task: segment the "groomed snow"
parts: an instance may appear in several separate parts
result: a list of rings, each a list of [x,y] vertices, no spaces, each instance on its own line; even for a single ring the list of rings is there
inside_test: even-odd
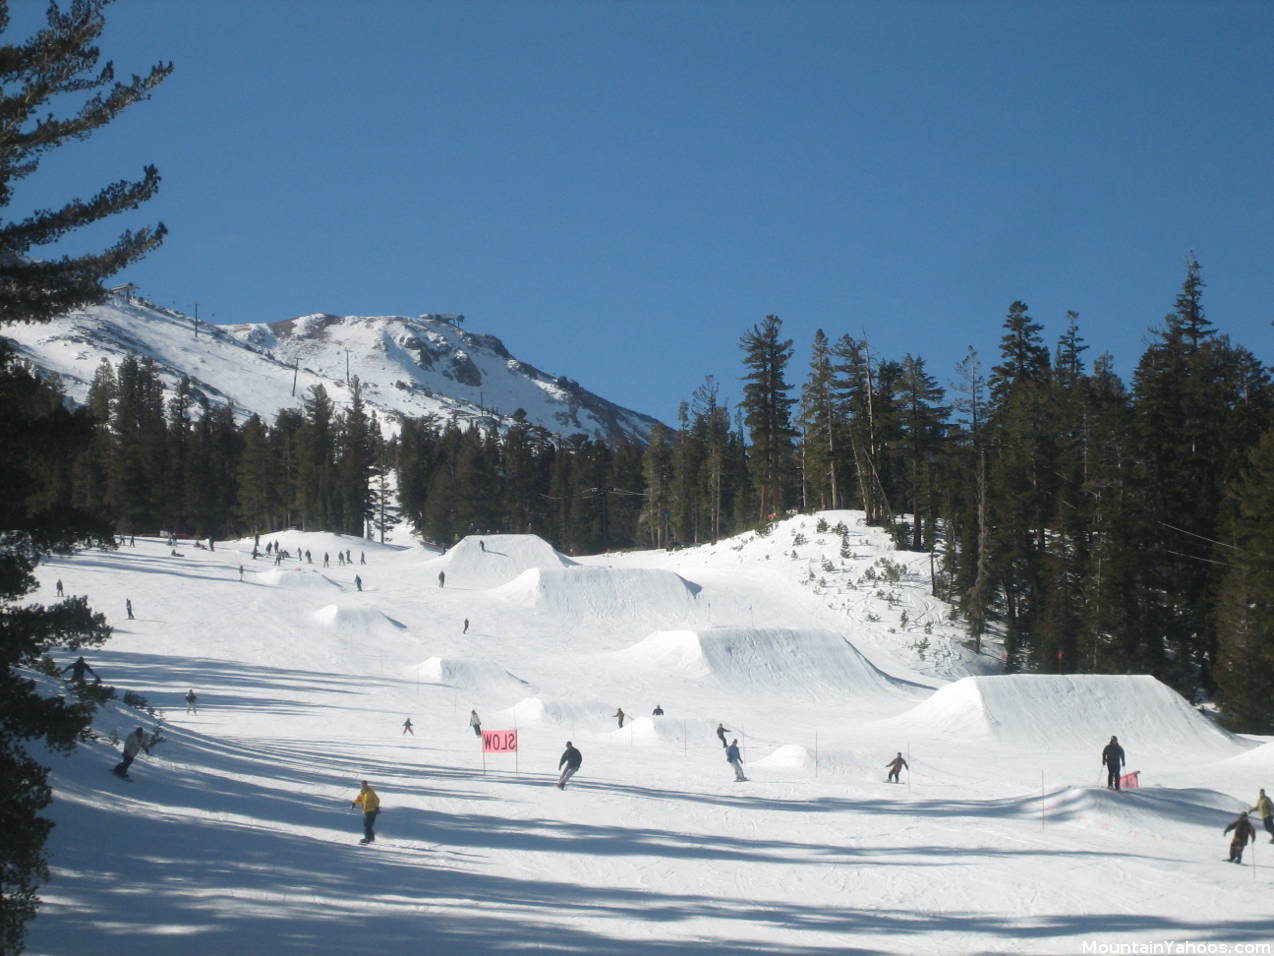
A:
[[[108,737],[156,720],[116,703],[99,714],[100,740],[53,758],[52,877],[27,942],[33,954],[305,953],[690,952],[1082,953],[1086,945],[1274,943],[1269,904],[1274,852],[1263,833],[1240,867],[1228,864],[1222,828],[1274,781],[1270,741],[1224,734],[1170,690],[1147,676],[997,676],[993,654],[971,652],[928,585],[927,557],[897,553],[853,511],[784,521],[773,531],[694,549],[567,558],[531,536],[470,537],[443,554],[293,531],[264,537],[313,554],[315,563],[250,558],[252,541],[218,543],[214,553],[146,538],[112,553],[85,552],[42,565],[37,600],[52,601],[56,579],[106,613],[118,630],[109,645],[87,656],[102,678],[162,709],[164,742],[135,763],[130,784],[108,774],[119,753]],[[1116,794],[1101,788],[1100,749],[1116,733],[1143,788]],[[359,847],[360,815],[349,806],[361,779],[371,780],[384,802],[375,846]],[[467,720],[474,708],[488,730],[518,730],[518,755],[483,754]],[[714,730],[721,722],[741,745],[749,782],[735,783]],[[584,767],[565,791],[552,786],[565,740],[581,748]],[[910,761],[900,785],[885,783],[885,764],[899,751]],[[184,713],[187,689],[199,693],[199,713]],[[351,548],[354,566],[336,566],[336,549]]]

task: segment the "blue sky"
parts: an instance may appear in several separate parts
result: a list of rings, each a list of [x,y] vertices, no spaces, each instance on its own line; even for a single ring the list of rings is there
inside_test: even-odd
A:
[[[942,384],[971,345],[992,365],[1008,304],[1023,299],[1053,345],[1073,308],[1093,356],[1109,350],[1126,378],[1177,293],[1190,249],[1203,264],[1208,318],[1269,364],[1274,352],[1274,2],[1188,2],[414,2],[406,0],[115,0],[101,48],[125,75],[171,59],[177,70],[152,96],[88,141],[56,150],[17,193],[17,205],[49,206],[155,163],[164,177],[160,195],[142,210],[73,239],[76,252],[129,226],[162,219],[171,231],[165,247],[123,275],[152,300],[222,322],[272,321],[317,311],[345,314],[464,312],[469,329],[497,334],[516,356],[666,422],[710,373],[731,401],[740,395],[740,335],[771,312],[797,346],[790,380],[803,382],[814,330],[866,337],[885,359],[919,354]],[[43,0],[20,0],[11,32],[26,32]]]

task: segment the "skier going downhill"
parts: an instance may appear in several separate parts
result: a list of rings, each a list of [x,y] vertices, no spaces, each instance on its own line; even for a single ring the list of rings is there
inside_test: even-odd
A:
[[[564,751],[559,762],[559,768],[563,771],[556,786],[560,789],[564,789],[566,784],[578,770],[582,763],[582,753],[568,740]]]
[[[351,807],[361,807],[364,814],[364,838],[358,842],[362,845],[370,844],[375,841],[374,827],[376,818],[380,811],[380,801],[378,796],[365,779],[361,785],[361,790],[351,803]]]

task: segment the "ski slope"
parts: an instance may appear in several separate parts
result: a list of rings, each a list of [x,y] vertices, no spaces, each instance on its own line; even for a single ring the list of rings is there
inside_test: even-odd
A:
[[[147,539],[113,552],[87,551],[42,565],[38,600],[51,601],[56,579],[109,616],[116,636],[87,659],[107,683],[145,696],[162,720],[116,703],[98,715],[100,739],[53,763],[51,874],[27,947],[39,954],[499,952],[691,953],[710,946],[727,952],[1054,953],[1169,939],[1204,944],[1273,942],[1274,849],[1262,835],[1240,868],[1226,863],[1222,828],[1274,781],[1274,749],[1267,740],[1228,735],[1151,677],[998,675],[993,656],[970,652],[927,585],[927,557],[897,553],[854,512],[831,512],[700,548],[567,558],[533,536],[471,536],[445,552],[295,531],[263,536],[314,561],[251,559],[252,541],[219,543],[213,552]],[[1143,789],[1116,794],[1099,787],[1101,747],[1118,734]],[[166,739],[133,765],[131,784],[111,776],[120,738],[140,723]],[[349,804],[365,778],[383,799],[376,844],[360,847],[361,817]],[[518,730],[518,754],[483,754],[467,720],[474,708],[488,730]],[[749,781],[735,784],[715,732],[721,723],[740,744]],[[584,766],[565,791],[553,786],[566,739],[582,749]],[[901,786],[885,783],[885,764],[899,751],[910,761]],[[199,712],[187,715],[183,697],[193,687]],[[347,548],[355,563],[338,567],[334,553]]]

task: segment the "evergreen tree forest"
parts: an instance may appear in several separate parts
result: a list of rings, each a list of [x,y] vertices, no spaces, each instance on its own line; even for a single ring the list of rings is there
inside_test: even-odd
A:
[[[338,409],[320,386],[268,423],[209,403],[184,380],[165,400],[157,369],[144,358],[100,367],[87,404],[97,428],[80,453],[58,465],[55,484],[67,505],[108,513],[118,532],[228,537],[292,527],[371,536],[401,520],[426,539],[445,546],[470,533],[536,533],[566,553],[693,545],[760,527],[793,512],[853,507],[892,532],[899,547],[933,554],[935,592],[956,607],[974,647],[991,631],[1002,637],[1009,671],[1151,673],[1191,696],[1214,694],[1245,722],[1274,728],[1251,675],[1269,646],[1268,551],[1252,530],[1269,522],[1257,504],[1270,489],[1259,453],[1274,424],[1274,390],[1268,370],[1249,350],[1234,344],[1204,316],[1202,268],[1191,257],[1174,303],[1125,384],[1105,354],[1090,362],[1076,313],[1051,345],[1024,301],[1008,305],[996,356],[966,355],[945,388],[920,356],[878,357],[865,340],[816,333],[802,381],[779,317],[768,316],[740,337],[743,399],[732,415],[711,377],[681,405],[675,427],[657,426],[644,444],[551,433],[518,413],[506,429],[432,418],[402,420],[393,439],[364,405],[355,380],[352,401]]]

